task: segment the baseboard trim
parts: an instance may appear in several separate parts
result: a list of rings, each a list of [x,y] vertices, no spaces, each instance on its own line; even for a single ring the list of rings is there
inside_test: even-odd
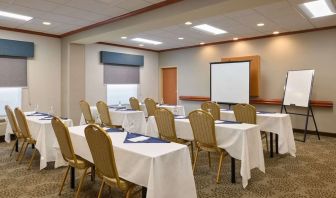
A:
[[[324,132],[319,131],[320,136],[332,137],[336,138],[336,133]],[[304,131],[306,130],[302,129],[297,129],[293,128],[293,132],[296,133],[304,134]],[[317,135],[316,132],[317,131],[307,130],[307,134],[312,135]]]

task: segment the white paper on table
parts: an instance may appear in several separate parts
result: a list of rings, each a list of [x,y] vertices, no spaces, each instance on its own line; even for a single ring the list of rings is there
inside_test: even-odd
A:
[[[128,139],[129,141],[134,142],[144,141],[149,139],[151,137],[142,136],[137,137]]]
[[[223,123],[223,121],[221,120],[215,120],[215,124]]]
[[[178,119],[181,118],[187,118],[185,116],[179,115],[174,117]]]

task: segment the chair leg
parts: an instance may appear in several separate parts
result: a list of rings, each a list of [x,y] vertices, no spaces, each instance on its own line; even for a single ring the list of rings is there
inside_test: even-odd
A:
[[[19,164],[21,164],[24,157],[29,144],[28,141],[27,143],[24,150],[21,158],[19,162]]]
[[[18,161],[21,155],[21,153],[23,149],[24,145],[24,144],[27,142],[23,141],[19,152],[16,158],[16,161]]]
[[[216,182],[218,184],[220,180],[220,174],[222,166],[222,164],[224,156],[224,152],[221,152],[219,164],[217,175]]]
[[[66,180],[68,173],[70,169],[70,165],[68,165],[66,172],[63,179],[59,193],[60,196],[62,191],[62,190],[64,186],[64,184]]]
[[[264,131],[265,135],[266,145],[267,153],[269,151],[269,147],[267,133],[265,132]]]
[[[210,152],[208,152],[208,158],[209,164],[209,168],[211,168],[211,159]]]
[[[36,148],[34,148],[33,151],[31,159],[29,164],[28,169],[29,171],[31,169],[32,163],[36,153]]]
[[[79,193],[84,179],[86,175],[87,171],[89,167],[87,167],[87,169],[86,167],[82,176],[77,190],[76,197],[77,198],[79,197]]]
[[[193,165],[194,159],[194,154],[193,147],[193,143],[192,141],[190,145],[191,153],[191,159]]]
[[[17,138],[13,146],[11,151],[10,156],[11,157],[13,152],[15,148],[17,143],[18,143],[18,138]]]
[[[133,185],[127,190],[125,198],[126,197],[127,198],[131,198],[132,196],[132,191],[134,190],[135,186],[136,185]]]
[[[105,181],[104,183],[104,179],[103,178],[102,183],[99,191],[98,198],[102,197],[101,196],[101,195],[104,185]]]
[[[194,172],[197,160],[199,151],[199,149],[197,146],[196,151],[193,167],[193,172]]]

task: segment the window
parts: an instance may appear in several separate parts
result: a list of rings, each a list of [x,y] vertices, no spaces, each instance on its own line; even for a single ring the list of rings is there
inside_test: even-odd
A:
[[[5,109],[5,105],[8,105],[13,109],[17,107],[21,107],[21,88],[8,88],[0,87],[0,116],[5,116],[6,114]]]
[[[129,98],[132,97],[137,97],[138,89],[138,84],[107,84],[107,104],[109,105],[120,104],[118,103],[124,104],[128,104],[129,102]]]

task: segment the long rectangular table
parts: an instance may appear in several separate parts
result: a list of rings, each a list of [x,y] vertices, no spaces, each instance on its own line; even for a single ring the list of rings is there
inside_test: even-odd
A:
[[[197,197],[195,183],[193,175],[191,161],[188,147],[184,145],[173,143],[124,143],[127,132],[111,132],[110,135],[112,142],[119,176],[129,181],[141,186],[147,187],[147,198],[172,198],[186,198],[184,197],[192,198]],[[86,125],[69,127],[70,136],[73,144],[74,150],[76,154],[91,162],[93,162],[92,156],[85,137],[84,130]]]
[[[265,168],[263,151],[260,132],[260,128],[258,125],[246,124],[231,124],[216,124],[215,129],[216,136],[217,142],[218,147],[225,149],[232,158],[234,158],[232,161],[232,180],[234,183],[234,159],[241,160],[241,166],[240,173],[242,177],[242,183],[243,187],[246,187],[251,176],[250,170],[254,168],[258,168],[263,172],[265,172]],[[192,141],[194,140],[192,129],[190,124],[189,119],[175,119],[175,124],[177,136],[179,138]],[[147,128],[145,135],[156,137],[158,137],[158,130],[154,116],[148,117]]]
[[[158,104],[157,107],[160,107],[165,108],[169,110],[175,115],[179,115],[183,116],[185,115],[185,111],[184,106],[180,105],[174,105],[162,104]],[[140,109],[145,112],[146,117],[148,115],[147,110],[145,104],[140,104]]]
[[[276,149],[281,154],[289,153],[291,155],[295,157],[296,153],[296,148],[295,143],[292,126],[290,116],[286,114],[267,112],[257,112],[257,123],[262,131],[271,132],[271,141],[273,138],[272,132],[276,134],[278,138]],[[235,121],[235,117],[233,111],[229,110],[221,109],[220,114],[220,119]],[[272,140],[270,144],[271,146],[271,152],[273,149],[273,145]],[[270,153],[272,157],[273,152]]]
[[[116,125],[120,125],[126,130],[130,132],[146,131],[146,122],[145,115],[143,111],[136,111],[124,109],[110,108],[109,109],[110,115],[112,122],[112,124]],[[98,111],[96,106],[92,106],[90,107],[93,118],[97,118],[98,116]],[[81,116],[80,125],[86,125],[85,120],[83,114]]]
[[[58,151],[55,147],[58,143],[53,129],[51,124],[51,120],[42,120],[40,119],[46,116],[26,116],[35,112],[25,112],[26,117],[28,126],[32,136],[36,141],[35,148],[39,151],[40,155],[40,168],[41,170],[47,167],[47,162],[59,161],[57,160],[63,157],[58,155]],[[11,140],[10,135],[13,134],[10,124],[7,124],[6,132],[5,137],[5,141],[9,143]],[[61,120],[68,126],[73,126],[73,121],[70,119]],[[55,164],[56,167],[60,165]]]

